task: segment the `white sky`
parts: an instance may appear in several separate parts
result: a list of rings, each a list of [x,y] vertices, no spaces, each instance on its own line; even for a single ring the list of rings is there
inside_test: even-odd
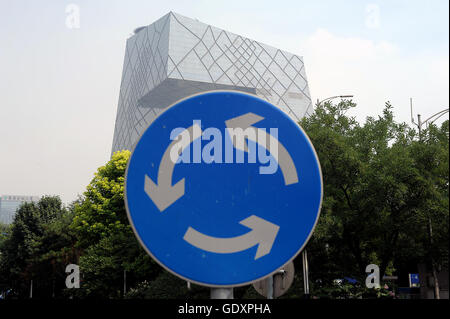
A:
[[[414,111],[427,117],[449,106],[449,93],[448,0],[391,0],[375,1],[351,0],[255,1],[205,1],[115,1],[107,0],[87,1],[12,1],[0,0],[0,194],[42,195],[46,194],[59,195],[67,203],[83,192],[97,168],[107,162],[110,155],[126,39],[136,27],[150,24],[171,10],[178,13],[296,54],[303,55],[313,100],[341,94],[354,94],[358,107],[353,114],[360,120],[381,114],[385,101],[391,101],[398,121],[410,122],[409,98],[414,97]],[[71,2],[79,8],[79,28],[68,28],[66,8]]]

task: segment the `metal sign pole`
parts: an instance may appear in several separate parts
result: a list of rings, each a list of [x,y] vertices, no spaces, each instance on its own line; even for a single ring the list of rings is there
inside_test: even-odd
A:
[[[310,295],[309,288],[309,271],[308,266],[307,253],[306,249],[302,251],[303,270],[304,288],[305,297],[308,299],[309,299],[309,293]]]
[[[233,288],[211,288],[211,290],[210,295],[211,299],[234,299],[233,292]]]
[[[269,276],[266,280],[267,290],[267,299],[274,299],[274,280],[273,276]]]
[[[123,294],[125,297],[126,291],[126,271],[125,269],[123,273],[124,279]]]

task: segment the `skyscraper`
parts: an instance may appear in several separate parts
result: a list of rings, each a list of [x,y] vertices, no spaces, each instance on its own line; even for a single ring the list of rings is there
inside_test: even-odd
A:
[[[180,99],[199,92],[218,89],[227,90],[237,90],[254,94],[274,104],[291,116],[295,120],[299,120],[312,111],[311,98],[302,57],[281,50],[178,14],[171,12],[148,26],[137,28],[134,34],[127,41],[113,141],[112,152],[125,149],[131,150],[142,133],[156,116],[166,108]]]

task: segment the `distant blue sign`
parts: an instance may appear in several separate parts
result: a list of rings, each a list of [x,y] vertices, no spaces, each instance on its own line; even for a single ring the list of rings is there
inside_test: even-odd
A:
[[[313,146],[298,124],[275,106],[252,95],[231,91],[214,91],[193,96],[178,102],[170,107],[151,123],[136,145],[128,164],[125,185],[125,197],[128,216],[137,237],[145,249],[155,260],[172,273],[188,281],[208,286],[239,286],[256,281],[276,271],[291,260],[303,249],[311,235],[318,219],[322,198],[322,179],[319,162]]]
[[[419,274],[409,274],[409,279],[410,287],[420,287],[420,285]]]

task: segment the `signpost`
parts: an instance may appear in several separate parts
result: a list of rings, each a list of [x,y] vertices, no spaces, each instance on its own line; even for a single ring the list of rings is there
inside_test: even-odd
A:
[[[222,288],[246,285],[273,274],[299,254],[309,239],[318,220],[322,198],[322,178],[319,161],[311,143],[298,124],[275,106],[253,95],[231,91],[214,91],[192,96],[174,104],[152,122],[136,144],[128,164],[125,183],[125,195],[128,217],[135,233],[141,244],[156,261],[170,272],[187,281],[215,288],[211,295],[224,295]]]
[[[277,298],[281,296],[286,293],[291,286],[294,280],[295,271],[293,262],[290,262],[277,271],[273,276],[270,276],[263,280],[253,283],[254,289],[260,294],[264,296],[268,299],[272,299]]]
[[[420,285],[419,274],[410,274],[408,275],[409,281],[409,287],[412,288],[420,287]]]

